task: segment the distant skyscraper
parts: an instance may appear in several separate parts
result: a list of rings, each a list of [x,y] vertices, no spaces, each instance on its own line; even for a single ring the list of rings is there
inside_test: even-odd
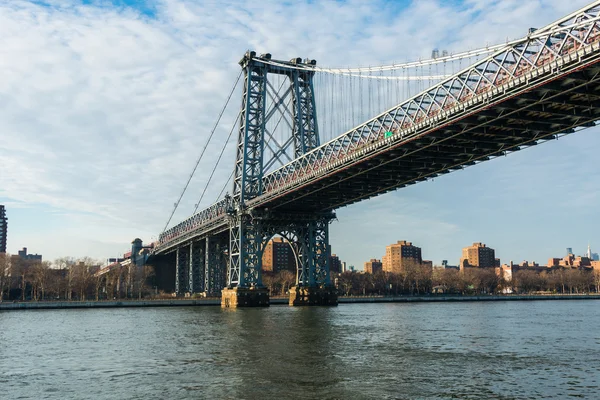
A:
[[[4,205],[0,205],[0,253],[6,253],[7,239],[7,220],[6,213]]]
[[[587,257],[591,260],[592,258],[592,254],[589,242],[588,244],[586,256]]]
[[[573,254],[572,248],[568,247],[567,249],[566,247],[567,255],[568,256],[570,256],[568,255]]]

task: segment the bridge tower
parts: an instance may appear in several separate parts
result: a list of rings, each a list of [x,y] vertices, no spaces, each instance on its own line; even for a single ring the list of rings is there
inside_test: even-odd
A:
[[[263,177],[289,150],[296,158],[320,146],[313,83],[315,61],[298,58],[287,61],[272,60],[270,54],[257,55],[249,50],[240,61],[244,74],[244,82],[233,183],[233,190],[229,215],[229,268],[226,288],[222,291],[222,305],[226,307],[249,306],[265,306],[269,304],[268,291],[263,287],[261,277],[262,255],[267,242],[273,235],[281,234],[296,242],[298,268],[295,288],[290,291],[290,305],[315,304],[337,304],[337,297],[329,279],[329,247],[328,224],[336,216],[331,212],[317,214],[299,212],[295,210],[272,210],[253,207],[251,202],[263,194]],[[272,133],[266,129],[267,122],[275,115],[289,113],[292,121],[289,140],[270,148],[270,157],[265,155],[265,139],[272,138]],[[270,73],[287,76],[289,83],[287,90],[281,95],[268,80]],[[291,111],[286,105],[291,95]],[[270,109],[266,107],[269,98],[272,102]]]

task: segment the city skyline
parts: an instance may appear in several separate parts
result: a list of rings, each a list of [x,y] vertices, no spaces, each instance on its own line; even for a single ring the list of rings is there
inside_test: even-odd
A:
[[[62,256],[108,258],[122,254],[136,236],[149,243],[159,234],[218,114],[218,108],[239,72],[237,61],[247,48],[270,52],[278,58],[310,55],[322,66],[381,64],[429,57],[434,47],[455,52],[522,36],[530,26],[542,26],[588,3],[547,1],[531,4],[497,2],[483,6],[469,2],[454,2],[448,7],[441,2],[363,3],[300,3],[293,17],[286,5],[238,3],[219,8],[214,4],[197,5],[176,1],[165,3],[121,2],[80,4],[49,1],[46,5],[30,2],[0,6],[0,32],[11,45],[3,49],[3,59],[11,60],[0,68],[7,78],[0,86],[0,99],[10,106],[0,110],[0,157],[5,161],[0,179],[0,204],[5,204],[9,216],[8,251],[14,254],[25,246],[51,260]],[[380,244],[392,242],[394,238],[408,238],[424,249],[424,257],[438,263],[472,242],[491,243],[501,260],[536,260],[541,262],[570,245],[584,243],[574,251],[582,255],[588,242],[599,242],[595,227],[600,220],[598,179],[600,168],[592,162],[599,146],[598,127],[592,129],[338,210],[330,230],[332,250],[344,261],[359,268],[372,257],[381,257]],[[192,183],[193,192],[174,219],[180,220],[192,211],[198,193],[210,171],[203,171]],[[215,183],[209,190],[214,198],[232,169],[233,145]],[[418,34],[425,23],[432,26],[427,36]],[[275,33],[285,24],[294,35]],[[322,22],[325,14],[333,23]]]

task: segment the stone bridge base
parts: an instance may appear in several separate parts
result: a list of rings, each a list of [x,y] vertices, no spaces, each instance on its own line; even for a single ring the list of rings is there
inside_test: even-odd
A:
[[[337,290],[333,287],[327,287],[323,288],[315,287],[300,287],[294,286],[289,291],[290,296],[289,299],[289,306],[338,306],[338,299]]]
[[[268,307],[270,304],[269,297],[269,293],[267,289],[257,288],[240,288],[237,287],[233,288],[226,288],[222,290],[221,303],[221,307],[226,308],[249,307]]]

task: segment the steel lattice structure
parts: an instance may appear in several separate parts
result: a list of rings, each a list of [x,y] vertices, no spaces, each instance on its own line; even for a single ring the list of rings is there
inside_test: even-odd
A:
[[[423,92],[320,146],[314,104],[311,63],[271,61],[270,56],[247,53],[241,63],[245,71],[244,99],[240,122],[233,195],[186,220],[162,234],[156,248],[157,253],[171,252],[194,239],[229,231],[229,286],[260,286],[260,257],[266,240],[276,233],[283,233],[295,241],[299,258],[298,280],[301,285],[328,285],[328,222],[335,217],[332,210],[392,190],[519,150],[594,125],[600,118],[600,2],[596,2],[497,50],[489,56]],[[294,98],[292,135],[280,148],[294,144],[295,159],[275,170],[264,174],[276,161],[263,159],[264,125],[274,111],[265,111],[265,100],[270,95],[276,105],[283,107],[283,98],[290,95]],[[269,94],[268,76],[271,72],[290,76],[291,88],[281,96]]]

